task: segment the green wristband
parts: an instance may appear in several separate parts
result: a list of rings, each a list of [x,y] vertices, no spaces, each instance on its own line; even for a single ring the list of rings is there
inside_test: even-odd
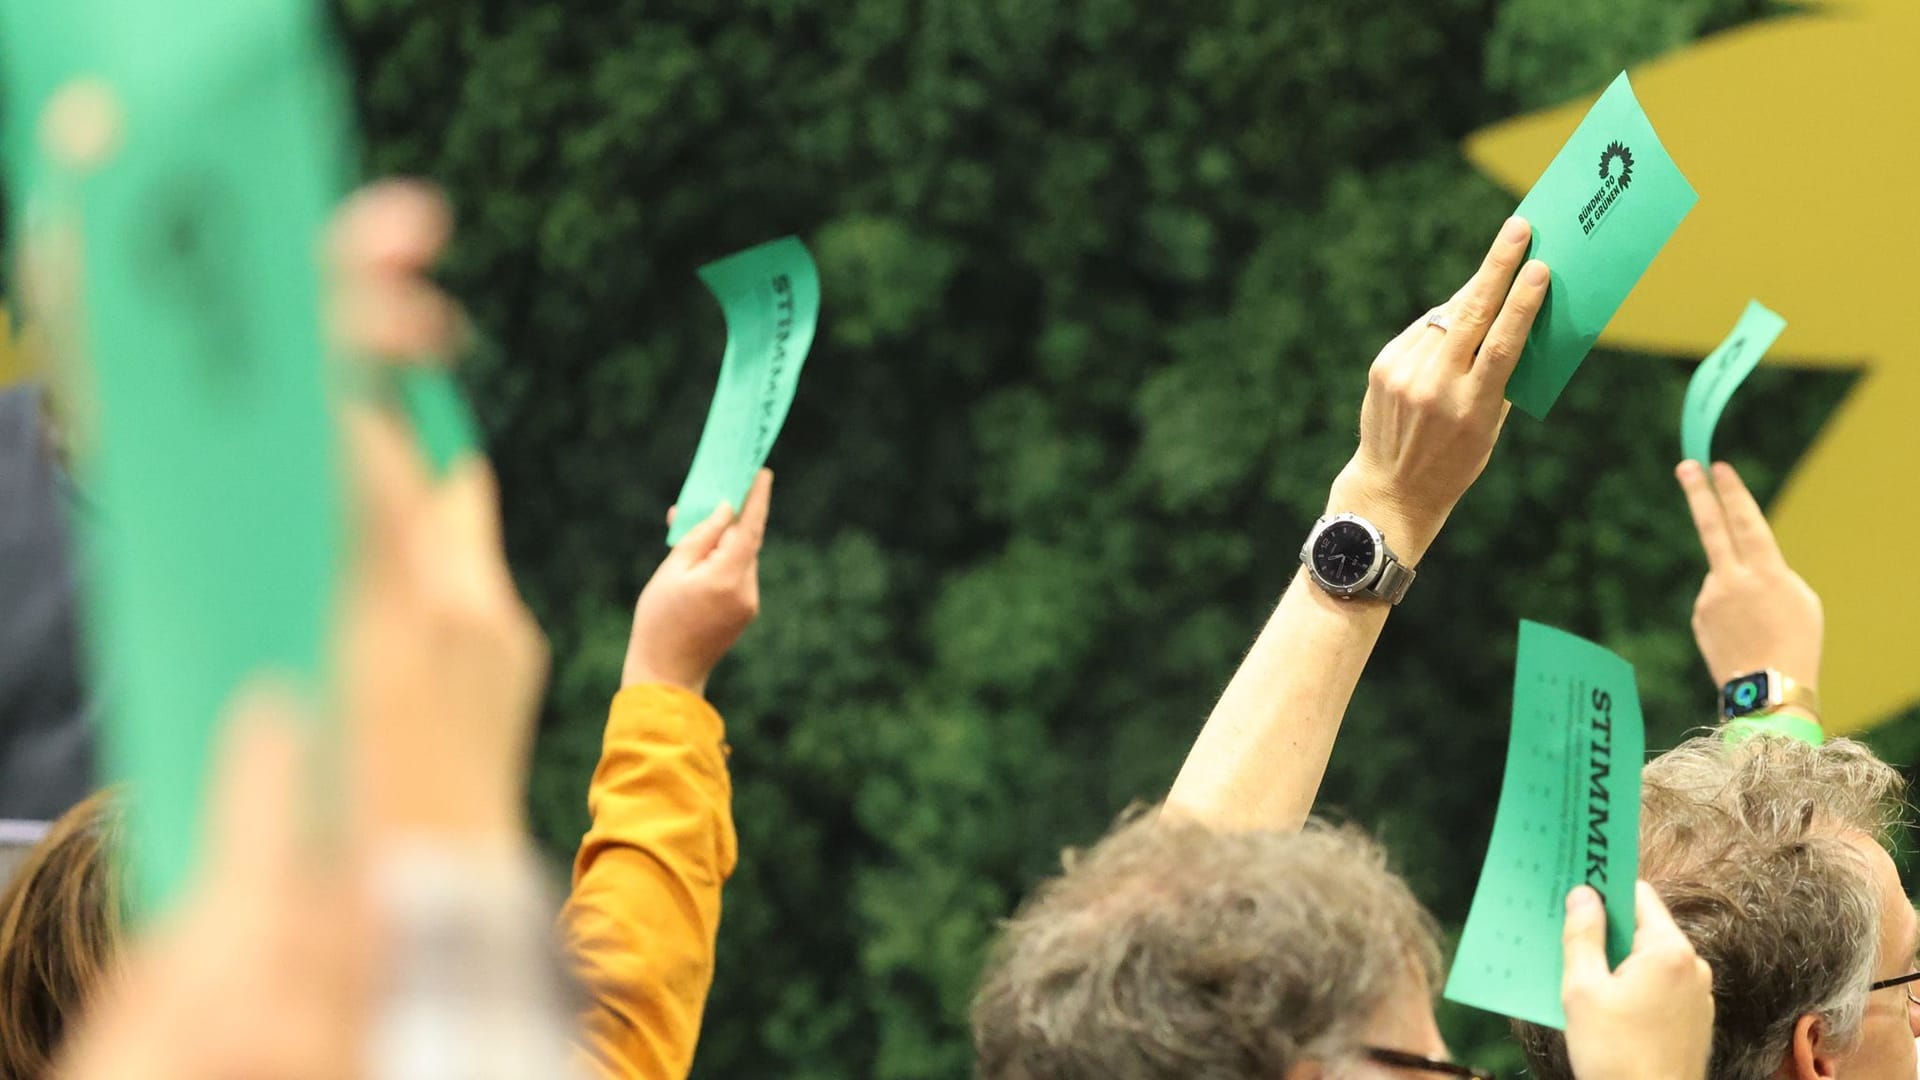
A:
[[[1818,723],[1800,716],[1774,714],[1753,716],[1730,721],[1723,727],[1723,737],[1729,745],[1735,745],[1757,735],[1768,734],[1794,738],[1815,746],[1823,745],[1826,738],[1824,730]]]

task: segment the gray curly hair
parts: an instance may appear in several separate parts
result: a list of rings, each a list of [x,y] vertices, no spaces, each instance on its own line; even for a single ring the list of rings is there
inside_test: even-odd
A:
[[[1714,975],[1715,1031],[1709,1076],[1715,1080],[1766,1080],[1778,1073],[1800,1016],[1814,1015],[1843,1052],[1858,1039],[1881,937],[1879,888],[1866,858],[1850,839],[1864,834],[1887,846],[1904,810],[1901,776],[1860,743],[1838,738],[1818,747],[1794,739],[1765,734],[1730,747],[1718,735],[1693,738],[1650,762],[1643,773],[1640,874],[1653,885]],[[1561,1032],[1518,1023],[1515,1027],[1536,1080],[1572,1080]]]
[[[1309,1059],[1337,1067],[1357,1057],[1364,1028],[1391,994],[1404,991],[1416,971],[1437,987],[1440,961],[1434,925],[1403,882],[1388,869],[1382,849],[1360,830],[1311,822],[1303,832],[1216,832],[1198,825],[1142,817],[1123,824],[1087,853],[1067,853],[1064,874],[1042,884],[1004,929],[977,995],[972,1016],[978,1076],[986,1080],[1242,1080],[1268,1080]]]

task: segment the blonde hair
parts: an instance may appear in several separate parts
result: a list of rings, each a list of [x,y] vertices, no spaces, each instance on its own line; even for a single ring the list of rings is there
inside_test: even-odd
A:
[[[20,864],[0,896],[0,1076],[10,1080],[43,1080],[51,1074],[53,1060],[69,1022],[77,1017],[117,954],[123,930],[120,885],[113,864],[118,828],[110,793],[101,791],[65,813]]]

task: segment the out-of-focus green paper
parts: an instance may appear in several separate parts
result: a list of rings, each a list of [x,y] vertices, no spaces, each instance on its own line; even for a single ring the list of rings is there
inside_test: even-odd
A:
[[[90,364],[97,438],[78,465],[95,512],[83,520],[89,632],[96,667],[109,675],[103,735],[105,771],[127,790],[134,900],[148,916],[175,899],[193,862],[203,822],[203,794],[218,723],[235,689],[252,676],[271,671],[313,688],[322,675],[344,529],[321,328],[320,238],[351,171],[345,88],[319,5],[308,0],[209,0],[162,5],[143,0],[10,0],[5,55],[17,55],[16,30],[49,31],[32,13],[65,7],[67,16],[58,54],[72,59],[72,72],[36,72],[43,84],[80,72],[108,88],[120,114],[118,148],[102,163],[68,179],[79,200],[87,347],[59,362]],[[39,114],[14,112],[8,127],[37,126]]]
[[[817,325],[820,295],[816,266],[802,241],[788,236],[708,264],[698,274],[723,307],[728,338],[719,379],[703,433],[679,499],[667,542],[675,544],[724,502],[739,510],[759,469],[764,465],[789,411]]]
[[[1550,291],[1507,388],[1507,398],[1521,411],[1543,420],[1606,326],[1669,238],[1697,202],[1697,195],[1664,148],[1622,72],[1592,108],[1516,210],[1533,225],[1531,256],[1545,261],[1551,272]]]
[[[12,231],[16,234],[32,214],[27,212],[45,179],[45,164],[38,151],[42,127],[35,120],[43,114],[51,94],[77,67],[75,52],[81,45],[76,31],[77,5],[37,3],[33,0],[0,0],[0,41],[6,45],[0,69],[4,74],[8,118],[3,136],[10,200],[15,210]]]
[[[1601,892],[1607,913],[1607,952],[1615,965],[1632,949],[1644,732],[1636,681],[1631,665],[1598,645],[1539,623],[1522,622],[1519,634],[1512,722],[1505,770],[1491,842],[1444,996],[1450,1000],[1561,1029],[1565,1024],[1560,995],[1565,898],[1572,888],[1585,882]]]
[[[438,366],[407,365],[396,376],[399,394],[420,446],[436,476],[444,476],[458,459],[479,450],[478,429],[467,400],[461,393],[451,372]]]
[[[1755,300],[1751,300],[1730,334],[1696,369],[1689,384],[1682,413],[1681,432],[1683,456],[1706,465],[1710,463],[1712,437],[1723,411],[1733,395],[1755,368],[1786,327],[1787,321]]]

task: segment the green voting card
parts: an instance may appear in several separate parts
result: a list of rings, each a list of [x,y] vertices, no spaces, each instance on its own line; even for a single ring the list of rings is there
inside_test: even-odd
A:
[[[407,365],[395,375],[401,404],[414,430],[417,442],[436,476],[444,476],[459,458],[477,451],[480,445],[478,427],[468,402],[459,390],[450,372],[439,366]]]
[[[110,154],[73,171],[84,262],[85,353],[60,362],[89,364],[96,437],[76,465],[96,512],[82,521],[90,642],[107,694],[103,719],[104,765],[127,792],[133,899],[149,915],[176,897],[193,862],[216,723],[238,685],[263,671],[277,672],[312,687],[321,675],[344,528],[324,367],[319,240],[350,171],[345,89],[317,5],[304,0],[201,0],[189,5],[154,5],[141,0],[63,0],[71,15],[61,54],[108,92],[119,133]],[[34,23],[40,0],[9,0],[8,34]],[[8,127],[36,125],[40,116],[15,110]]]
[[[1664,148],[1622,72],[1598,100],[1516,210],[1533,225],[1531,256],[1545,261],[1551,272],[1550,291],[1508,385],[1507,398],[1521,411],[1542,420],[1630,292],[1698,199],[1696,194]]]
[[[1645,734],[1632,665],[1603,648],[1545,625],[1522,621],[1519,633],[1512,718],[1505,770],[1491,842],[1445,993],[1447,999],[1556,1028],[1565,1027],[1560,995],[1565,898],[1573,887],[1585,883],[1600,891],[1607,913],[1607,952],[1615,965],[1631,950],[1637,870],[1640,783]]]
[[[1712,437],[1725,408],[1738,388],[1752,372],[1786,327],[1786,321],[1754,299],[1749,303],[1731,333],[1696,369],[1689,384],[1682,413],[1681,430],[1683,456],[1705,465],[1710,464]]]
[[[739,510],[759,469],[764,465],[789,411],[817,327],[820,293],[816,267],[806,247],[799,239],[788,236],[708,264],[698,274],[722,306],[728,335],[720,376],[703,433],[679,498],[667,542],[675,544],[724,502]]]

